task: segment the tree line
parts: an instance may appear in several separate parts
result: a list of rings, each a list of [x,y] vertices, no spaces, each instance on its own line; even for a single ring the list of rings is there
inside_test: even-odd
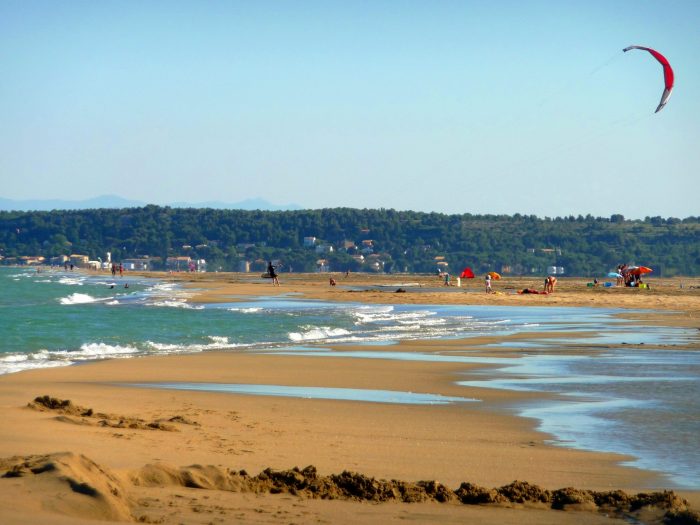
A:
[[[645,265],[654,268],[654,275],[698,275],[700,271],[700,217],[676,218],[648,217],[642,220],[627,220],[621,214],[608,217],[578,216],[543,218],[532,215],[486,215],[430,213],[384,209],[361,209],[341,208],[293,211],[262,211],[172,208],[150,205],[141,208],[39,211],[31,212],[0,212],[0,254],[7,263],[21,256],[41,256],[49,258],[61,255],[82,254],[96,260],[110,251],[113,260],[149,257],[164,264],[168,257],[186,256],[207,261],[209,270],[237,271],[242,261],[257,262],[272,260],[279,261],[281,271],[316,271],[321,259],[331,271],[433,272],[442,267],[455,274],[468,265],[476,272],[497,271],[519,275],[542,274],[551,266],[563,268],[566,275],[601,276],[621,263]]]

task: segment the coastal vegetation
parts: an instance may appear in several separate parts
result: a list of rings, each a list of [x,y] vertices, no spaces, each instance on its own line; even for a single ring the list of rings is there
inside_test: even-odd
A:
[[[263,269],[268,260],[279,261],[279,271],[315,271],[321,268],[333,271],[433,272],[440,268],[455,273],[468,265],[476,272],[495,271],[516,275],[542,274],[553,266],[566,275],[583,276],[601,276],[622,263],[652,266],[655,276],[698,275],[700,271],[700,217],[676,218],[648,217],[642,220],[630,220],[618,214],[609,217],[577,216],[542,218],[532,215],[486,215],[429,213],[386,209],[357,209],[343,208],[289,211],[261,211],[179,208],[150,205],[140,208],[11,212],[0,212],[0,255],[5,263],[19,263],[22,257],[44,257],[47,261],[60,255],[83,254],[93,260],[103,260],[109,251],[112,260],[149,259],[153,269],[165,268],[168,258],[183,257],[206,260],[208,270],[238,271],[243,263],[252,271]]]

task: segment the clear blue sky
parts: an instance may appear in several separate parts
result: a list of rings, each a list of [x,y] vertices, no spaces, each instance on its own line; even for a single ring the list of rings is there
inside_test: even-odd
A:
[[[107,194],[156,203],[215,200],[233,202],[258,196],[277,204],[295,203],[307,208],[346,206],[465,213],[523,213],[550,216],[621,213],[630,218],[700,216],[700,1],[589,0],[585,1],[274,1],[63,1],[1,0],[0,11],[0,196],[15,199],[81,199]],[[676,71],[676,88],[665,110],[653,115],[663,89],[661,66],[646,52],[621,50],[632,43],[652,47],[666,55]]]

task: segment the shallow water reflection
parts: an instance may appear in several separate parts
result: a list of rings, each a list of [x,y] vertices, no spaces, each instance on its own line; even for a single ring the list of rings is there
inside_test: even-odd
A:
[[[137,383],[128,385],[130,386],[149,388],[212,392],[251,395],[304,398],[309,399],[321,399],[380,403],[426,405],[442,405],[465,402],[478,402],[478,399],[446,396],[435,394],[384,390],[318,387],[274,385],[248,384],[185,383]]]
[[[700,351],[650,350],[619,348],[591,356],[551,355],[526,355],[517,363],[483,373],[479,371],[470,373],[471,379],[459,382],[463,386],[521,391],[537,391],[558,395],[552,400],[523,403],[513,407],[518,414],[538,421],[538,429],[553,436],[553,443],[582,449],[618,453],[636,457],[628,465],[659,472],[667,476],[669,482],[679,487],[697,490],[700,486],[700,403]]]

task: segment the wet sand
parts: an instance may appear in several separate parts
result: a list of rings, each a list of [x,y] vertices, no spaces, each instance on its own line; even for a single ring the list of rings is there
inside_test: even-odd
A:
[[[624,457],[549,446],[529,421],[482,407],[540,395],[460,387],[454,384],[471,365],[439,362],[416,362],[213,352],[204,354],[116,360],[63,368],[28,371],[0,377],[0,477],[0,506],[7,523],[54,523],[78,523],[80,519],[181,523],[338,523],[411,521],[418,523],[621,523],[615,510],[602,513],[588,499],[566,505],[568,512],[549,510],[552,502],[534,501],[523,503],[496,499],[488,505],[463,505],[459,501],[402,503],[397,496],[386,502],[315,499],[295,484],[259,489],[232,474],[244,470],[251,477],[268,468],[282,470],[313,465],[320,476],[340,475],[345,469],[372,478],[414,483],[433,479],[454,491],[465,481],[490,490],[520,480],[550,491],[566,487],[597,491],[624,490],[632,494],[666,487],[653,473],[619,466]],[[652,281],[652,290],[589,289],[583,281],[561,281],[555,295],[526,297],[511,292],[536,284],[525,280],[493,283],[503,293],[487,295],[470,282],[470,289],[443,290],[435,277],[337,276],[338,286],[330,287],[326,276],[281,276],[282,287],[244,274],[181,274],[167,277],[186,282],[196,301],[234,301],[238,297],[295,293],[303,297],[327,300],[388,303],[549,305],[654,308],[655,313],[633,313],[640,321],[698,327],[700,292],[691,281]],[[178,381],[385,389],[479,398],[485,402],[436,406],[374,403],[175,391],[136,388],[126,383]],[[405,342],[391,349],[406,352],[472,350],[485,340]],[[72,403],[51,408],[32,400],[46,394]],[[634,511],[650,524],[669,509]],[[397,294],[395,288],[418,282],[421,289]],[[698,493],[685,493],[694,509],[700,508]],[[295,480],[301,474],[293,472],[282,477]]]

